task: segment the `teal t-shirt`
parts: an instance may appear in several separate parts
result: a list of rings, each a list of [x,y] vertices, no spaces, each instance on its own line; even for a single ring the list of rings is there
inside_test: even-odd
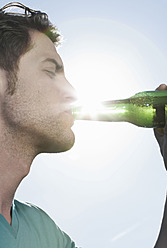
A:
[[[22,203],[16,200],[14,200],[12,207],[12,222],[11,226],[0,213],[0,248],[76,248],[74,243],[67,234],[60,230],[58,226],[54,222],[46,213],[39,208],[33,205],[25,203]]]

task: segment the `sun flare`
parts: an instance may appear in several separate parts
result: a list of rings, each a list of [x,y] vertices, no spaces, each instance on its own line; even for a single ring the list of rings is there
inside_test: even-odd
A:
[[[83,111],[88,111],[95,115],[97,111],[97,107],[103,101],[124,99],[132,96],[136,93],[141,91],[155,89],[157,84],[153,75],[154,68],[157,68],[157,57],[161,59],[161,66],[165,72],[166,60],[154,44],[147,39],[144,35],[125,25],[107,20],[82,20],[75,20],[67,24],[64,28],[66,38],[71,34],[71,30],[69,26],[73,27],[74,36],[67,40],[63,46],[62,56],[65,64],[66,77],[76,90],[80,105],[85,106]],[[114,123],[106,122],[76,121],[73,128],[76,138],[76,142],[73,148],[68,152],[68,156],[78,162],[81,168],[88,171],[104,167],[104,158],[109,157],[111,164],[119,153],[126,154],[127,144],[133,141],[139,129],[130,124]],[[152,62],[152,67],[151,74],[149,66]],[[121,143],[118,137],[118,133],[121,138]],[[159,78],[162,78],[160,73]]]

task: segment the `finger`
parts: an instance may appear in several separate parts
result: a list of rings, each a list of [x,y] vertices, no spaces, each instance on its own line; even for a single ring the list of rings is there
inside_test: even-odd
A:
[[[159,85],[159,87],[155,90],[162,90],[160,91],[167,90],[167,85],[166,84],[163,84]],[[157,128],[157,130],[159,133],[164,134],[164,128]]]
[[[160,133],[164,135],[164,128],[156,128],[156,130]]]
[[[161,84],[161,86],[160,84],[156,90],[167,90],[167,85],[165,84]]]

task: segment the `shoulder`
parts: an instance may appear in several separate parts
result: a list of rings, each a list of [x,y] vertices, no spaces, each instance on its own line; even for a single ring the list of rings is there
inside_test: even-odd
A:
[[[62,233],[62,232],[52,219],[49,216],[46,212],[37,206],[33,204],[25,202],[17,201],[19,200],[14,200],[14,207],[18,216],[19,219],[23,222],[29,223],[29,225],[31,225],[37,229],[41,230],[41,228],[47,230],[42,230],[47,232],[49,229],[49,232],[53,232],[59,234],[61,237]]]
[[[14,206],[16,210],[23,211],[21,210],[28,211],[33,211],[37,212],[40,211],[44,212],[42,209],[31,203],[19,201],[15,199],[14,202]]]
[[[14,200],[14,207],[19,216],[23,216],[27,217],[31,219],[31,218],[35,219],[37,218],[41,220],[42,220],[42,219],[50,222],[54,222],[53,221],[46,212],[37,206],[33,204],[25,202],[17,201],[19,200]]]
[[[14,201],[14,207],[18,216],[18,217],[21,221],[25,223],[26,222],[32,228],[30,229],[35,228],[36,231],[41,233],[45,233],[45,236],[47,236],[51,243],[51,239],[57,245],[57,241],[63,247],[72,247],[76,248],[74,243],[68,235],[61,230],[49,216],[47,213],[37,206],[30,203],[26,203],[15,200]]]

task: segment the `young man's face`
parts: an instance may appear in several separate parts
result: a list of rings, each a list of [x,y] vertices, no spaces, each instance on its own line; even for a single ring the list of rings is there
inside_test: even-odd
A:
[[[74,140],[74,135],[71,129],[73,123],[73,119],[70,108],[70,104],[75,100],[75,91],[65,78],[62,61],[56,50],[54,45],[48,37],[38,32],[31,33],[33,48],[22,56],[19,62],[19,69],[17,74],[18,78],[15,91],[13,95],[6,95],[3,105],[3,115],[5,120],[5,124],[10,128],[25,135],[31,139],[40,152],[59,152],[67,150],[73,146]]]

